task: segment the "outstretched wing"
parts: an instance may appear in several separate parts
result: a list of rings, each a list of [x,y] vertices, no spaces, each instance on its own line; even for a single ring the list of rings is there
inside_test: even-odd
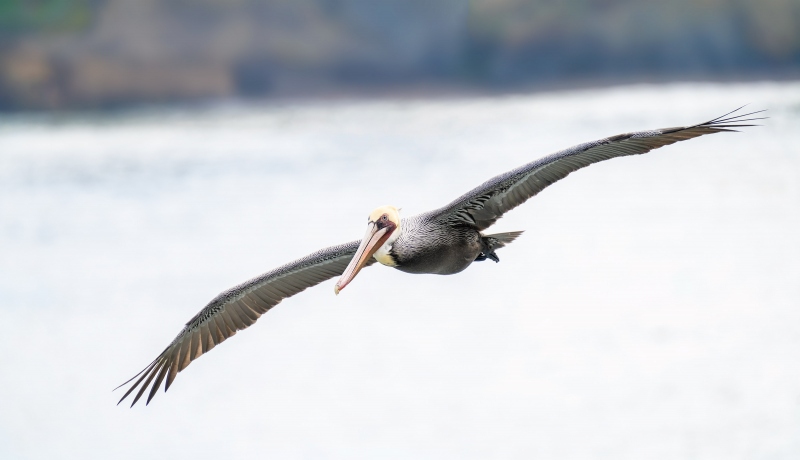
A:
[[[547,187],[577,170],[598,162],[622,156],[642,154],[663,146],[708,134],[735,130],[742,127],[753,126],[742,122],[763,119],[759,117],[747,118],[762,111],[730,116],[741,108],[715,119],[697,125],[623,134],[579,145],[545,157],[493,178],[444,207],[429,213],[430,218],[446,222],[452,226],[470,226],[479,230],[484,230],[493,224],[506,212],[518,206]]]
[[[122,397],[120,403],[136,389],[140,388],[133,401],[131,407],[140,399],[147,387],[151,387],[147,400],[148,404],[166,377],[165,391],[169,388],[178,373],[199,357],[237,332],[250,326],[263,314],[283,300],[333,277],[341,275],[355,253],[360,241],[354,241],[349,243],[324,249],[271,271],[221,293],[188,322],[171,344],[165,348],[161,354],[143,370],[120,387],[138,378]],[[367,264],[373,264],[374,259]]]

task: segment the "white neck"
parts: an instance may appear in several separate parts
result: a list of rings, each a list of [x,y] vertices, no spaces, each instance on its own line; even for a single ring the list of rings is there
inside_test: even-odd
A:
[[[392,257],[390,254],[390,251],[394,242],[399,238],[402,228],[398,226],[386,242],[374,253],[373,257],[380,263],[384,265],[393,267],[397,265],[396,261]]]

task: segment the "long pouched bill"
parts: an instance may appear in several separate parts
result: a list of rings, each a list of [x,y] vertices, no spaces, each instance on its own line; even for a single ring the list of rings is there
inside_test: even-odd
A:
[[[346,285],[350,283],[360,270],[389,237],[389,233],[387,228],[383,228],[379,229],[375,222],[369,222],[367,231],[356,252],[349,264],[340,278],[334,286],[334,291],[337,295]]]

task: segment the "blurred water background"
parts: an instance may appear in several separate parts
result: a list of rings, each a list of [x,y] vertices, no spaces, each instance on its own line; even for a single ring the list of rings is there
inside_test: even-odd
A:
[[[800,1],[495,1],[233,0],[222,2],[171,0],[0,1],[0,316],[0,459],[107,458],[327,458],[800,459],[800,48]],[[406,216],[439,207],[496,174],[574,144],[624,132],[704,122],[744,104],[769,111],[763,126],[679,143],[642,156],[609,161],[575,173],[500,220],[496,231],[527,230],[521,238],[499,252],[501,263],[479,262],[457,276],[412,276],[380,266],[365,270],[336,298],[330,281],[293,297],[183,371],[167,395],[160,393],[149,406],[118,407],[113,389],[151,361],[198,310],[223,289],[325,246],[360,238],[367,213],[382,203],[400,206]]]
[[[800,456],[800,134],[800,84],[763,84],[633,86],[521,96],[266,105],[249,104],[131,111],[114,115],[20,115],[7,118],[0,131],[0,286],[4,331],[0,336],[0,457],[5,458],[431,458],[765,458],[788,459]],[[393,203],[409,215],[443,205],[491,176],[568,145],[625,131],[697,122],[720,115],[742,100],[771,110],[765,126],[688,141],[643,156],[607,161],[571,175],[500,221],[497,230],[527,230],[526,234],[500,253],[501,263],[478,263],[456,276],[412,276],[380,266],[365,270],[339,297],[332,295],[332,280],[290,299],[183,371],[170,392],[132,410],[114,405],[121,394],[110,391],[149,362],[208,300],[228,287],[319,248],[360,238],[365,215],[378,204]]]

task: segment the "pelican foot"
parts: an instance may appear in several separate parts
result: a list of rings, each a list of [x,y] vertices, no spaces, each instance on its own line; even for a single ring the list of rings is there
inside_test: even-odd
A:
[[[499,258],[494,251],[492,251],[487,253],[485,252],[481,252],[475,260],[476,261],[483,261],[487,259],[491,259],[492,260],[496,263],[500,260]]]

